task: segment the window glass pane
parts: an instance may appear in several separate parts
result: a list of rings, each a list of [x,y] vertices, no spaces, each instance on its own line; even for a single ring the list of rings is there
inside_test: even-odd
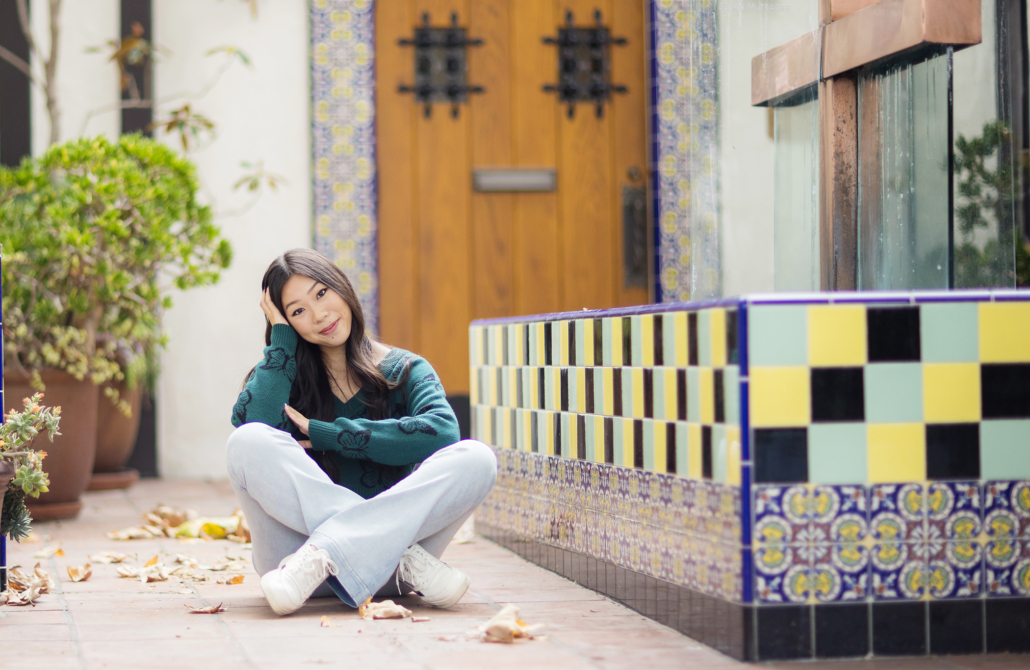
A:
[[[818,88],[813,86],[793,105],[774,108],[775,137],[774,182],[774,286],[776,291],[817,291],[820,285],[819,230],[819,140],[819,123]]]

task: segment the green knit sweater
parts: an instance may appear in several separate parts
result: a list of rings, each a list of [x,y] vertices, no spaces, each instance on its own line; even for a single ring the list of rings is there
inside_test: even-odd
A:
[[[362,390],[345,403],[335,398],[336,419],[332,422],[310,420],[309,431],[312,451],[329,452],[338,472],[335,481],[367,499],[391,487],[413,471],[416,466],[435,452],[460,440],[458,424],[435,372],[426,359],[394,347],[378,366],[390,383],[397,383],[407,366],[411,369],[406,383],[389,394],[391,418],[377,420],[369,420]],[[289,432],[297,439],[306,439],[283,411],[297,374],[295,355],[298,339],[296,331],[288,325],[279,324],[272,327],[271,343],[264,351],[264,359],[256,368],[233,408],[232,421],[234,426],[256,422]]]

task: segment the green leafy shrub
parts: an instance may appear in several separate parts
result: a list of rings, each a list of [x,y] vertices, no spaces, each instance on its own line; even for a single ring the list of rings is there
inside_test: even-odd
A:
[[[0,491],[3,495],[2,518],[0,522],[0,536],[8,536],[18,542],[29,534],[31,517],[24,503],[26,495],[38,498],[40,494],[48,491],[49,479],[41,467],[47,452],[33,450],[32,445],[40,434],[45,432],[50,440],[59,434],[60,408],[49,408],[41,404],[43,393],[37,393],[31,398],[23,399],[25,409],[22,413],[13,410],[6,415],[4,423],[0,427],[0,458],[12,461],[16,469],[15,478],[8,485],[6,491]]]
[[[39,372],[44,369],[63,369],[79,380],[88,378],[96,384],[128,378],[131,383],[146,370],[157,346],[162,344],[160,313],[172,304],[167,291],[173,286],[183,289],[215,283],[232,258],[231,247],[212,220],[211,209],[199,202],[195,165],[161,143],[132,134],[112,142],[103,137],[77,139],[51,148],[38,159],[26,159],[16,168],[0,169],[0,242],[3,246],[3,325],[6,365],[29,374],[36,388],[43,388]]]

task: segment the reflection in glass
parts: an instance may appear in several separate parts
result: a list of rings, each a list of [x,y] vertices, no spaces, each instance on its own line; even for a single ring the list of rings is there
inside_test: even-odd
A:
[[[820,287],[819,229],[819,121],[818,88],[813,85],[803,96],[794,100],[796,104],[774,108],[774,286],[776,291],[817,291]]]
[[[920,63],[864,71],[859,76],[859,288],[867,290],[898,290],[944,288],[949,287],[949,101],[951,52]]]

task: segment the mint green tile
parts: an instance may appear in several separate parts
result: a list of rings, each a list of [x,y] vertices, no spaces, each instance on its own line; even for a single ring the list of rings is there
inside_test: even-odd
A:
[[[594,414],[600,415],[604,415],[604,391],[605,381],[603,372],[599,369],[594,369]]]
[[[698,363],[702,366],[712,366],[711,343],[711,310],[698,310]]]
[[[700,411],[700,379],[699,368],[692,366],[687,368],[686,372],[687,380],[687,421],[697,423],[701,422]]]
[[[560,409],[554,384],[553,367],[544,367],[545,379],[545,389],[546,397],[544,405],[545,409],[552,411],[559,411]]]
[[[561,442],[559,452],[561,456],[567,458],[571,456],[569,436],[570,424],[570,413],[561,413],[557,416],[561,426]]]
[[[595,459],[595,444],[597,440],[597,436],[595,434],[595,422],[592,417],[588,416],[584,422],[585,432],[585,459],[591,461]],[[603,435],[601,437],[603,440]]]
[[[613,460],[614,464],[632,468],[633,466],[632,461],[627,465],[624,461],[623,441],[624,428],[621,419],[616,419],[612,421],[613,439]],[[598,446],[603,456],[603,440]]]
[[[867,454],[866,425],[862,423],[835,423],[833,424],[811,424],[808,429],[808,454],[809,482],[817,484],[861,484],[867,481]]]
[[[513,366],[517,364],[518,359],[516,356],[518,341],[516,327],[515,325],[509,325],[504,327],[507,329],[507,349],[508,365]]]
[[[981,475],[982,479],[1030,479],[1030,420],[983,420],[980,425],[980,441]]]
[[[866,421],[870,423],[917,423],[923,421],[922,374],[922,365],[918,363],[876,363],[865,365],[865,401]]]
[[[631,316],[632,330],[632,359],[633,365],[638,367],[643,365],[643,357],[644,347],[642,327],[642,316]],[[648,348],[653,350],[653,335],[651,341],[646,343]]]
[[[740,398],[739,375],[739,367],[736,365],[729,365],[724,370],[724,401],[725,423],[729,425],[739,425],[740,421],[739,402]]]
[[[634,396],[633,389],[632,368],[626,367],[614,370],[614,374],[621,374],[622,380],[622,404],[623,416],[632,416]]]
[[[689,472],[689,435],[688,424],[683,422],[676,422],[675,427],[676,468],[678,476],[687,477]]]
[[[528,324],[523,324],[524,328],[524,336],[525,334],[525,326],[528,326],[529,350],[529,359],[526,365],[536,365],[538,352],[537,324],[533,323]]]
[[[978,304],[974,302],[961,303],[925,304],[920,305],[921,360],[925,362],[979,362],[978,327]]]
[[[748,362],[750,366],[789,366],[807,365],[807,308],[802,305],[754,305],[747,308],[747,322]]]
[[[676,416],[666,416],[666,411],[665,374],[665,370],[661,369],[655,369],[652,378],[653,388],[654,418],[659,419],[674,420]]]
[[[721,424],[717,424],[713,427],[712,436],[713,458],[713,481],[724,483],[726,482],[726,476],[728,453],[725,425]]]
[[[525,435],[524,414],[525,410],[517,409],[514,413],[513,419],[516,423],[515,430],[515,434],[516,440],[513,446],[516,450],[522,450],[526,442],[527,436]]]
[[[575,368],[567,368],[568,388],[568,410],[571,412],[578,412],[578,396],[579,390],[577,385],[578,383],[578,376]]]
[[[643,419],[644,459],[644,469],[651,472],[655,471],[654,433],[656,426],[656,421],[649,419]],[[660,424],[664,427],[664,423]]]
[[[602,318],[603,340],[603,366],[612,366],[612,345],[614,334],[614,329],[613,318]],[[621,328],[620,330],[620,340],[621,338]]]
[[[663,366],[675,367],[676,363],[676,348],[675,313],[669,312],[662,314],[662,325],[663,335],[662,339],[663,345]]]

